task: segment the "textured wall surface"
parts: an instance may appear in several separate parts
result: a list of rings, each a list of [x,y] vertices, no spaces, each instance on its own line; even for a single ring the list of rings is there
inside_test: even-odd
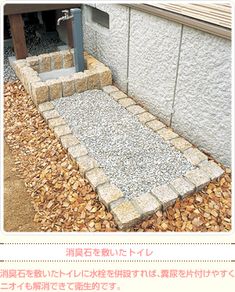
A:
[[[228,166],[231,162],[231,146],[230,142],[231,138],[231,41],[190,28],[184,26],[181,50],[177,86],[172,124],[173,128],[194,143],[211,154],[215,158]]]
[[[95,31],[89,26],[85,24],[85,18],[83,14],[83,33],[84,49],[90,54],[97,58],[97,53],[96,36],[96,31]]]
[[[98,30],[96,30],[85,20],[83,27],[84,27],[84,38],[85,48],[102,62],[107,65],[111,69],[113,74],[114,80],[122,90],[126,92],[127,86],[127,58],[128,44],[129,22],[129,8],[121,5],[116,5],[100,4],[96,3],[96,8],[108,13],[110,21],[110,26],[109,30],[100,26]]]
[[[169,124],[172,109],[176,72],[179,51],[179,47],[181,31],[181,25],[170,21],[143,13],[136,10],[131,10],[130,25],[130,43],[129,66],[129,88],[128,93],[145,106],[154,114],[168,124]]]
[[[216,159],[226,165],[230,165],[231,161],[231,41],[187,27],[181,25],[164,19],[118,5],[96,4],[97,8],[110,14],[110,30],[100,27],[98,30],[84,20],[84,37],[85,49],[110,67],[113,73],[115,81],[122,91],[126,91],[149,110],[167,124],[172,126],[174,130],[211,155]],[[127,77],[129,81],[127,86]]]
[[[97,58],[97,53],[96,36],[96,31],[89,25],[87,25],[87,21],[86,20],[89,9],[89,7],[94,7],[97,5],[95,4],[89,4],[89,6],[87,5],[83,5],[82,13],[83,27],[83,33],[84,49],[90,54]]]

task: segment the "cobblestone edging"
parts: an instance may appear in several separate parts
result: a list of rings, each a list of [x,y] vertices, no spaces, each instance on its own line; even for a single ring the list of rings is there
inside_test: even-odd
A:
[[[55,52],[48,54],[44,54],[37,56],[28,57],[25,59],[18,60],[13,62],[13,67],[17,76],[23,84],[26,90],[31,96],[36,106],[44,102],[62,97],[68,96],[88,90],[93,89],[100,89],[105,86],[112,84],[112,74],[109,68],[85,52],[84,55],[87,66],[87,70],[83,72],[74,73],[68,76],[58,78],[45,81],[45,82],[41,80],[39,73],[60,69],[74,67],[74,50],[64,50],[66,51]]]
[[[39,110],[51,129],[53,129],[55,133],[72,158],[77,162],[80,172],[89,182],[98,195],[100,200],[114,216],[116,222],[120,229],[128,228],[136,224],[145,218],[151,215],[160,209],[165,209],[174,203],[178,197],[183,198],[203,188],[211,181],[219,178],[223,174],[224,170],[212,160],[208,160],[207,156],[183,138],[179,136],[142,107],[136,104],[134,100],[119,90],[114,86],[110,85],[102,88],[104,92],[108,94],[131,113],[139,118],[140,122],[144,124],[163,138],[167,144],[169,143],[183,154],[186,159],[197,168],[187,172],[184,176],[179,177],[167,184],[155,187],[148,193],[136,198],[126,199],[121,190],[111,183],[102,168],[94,158],[88,155],[86,147],[74,136],[64,120],[54,108],[53,104],[49,102],[43,103],[39,105]]]

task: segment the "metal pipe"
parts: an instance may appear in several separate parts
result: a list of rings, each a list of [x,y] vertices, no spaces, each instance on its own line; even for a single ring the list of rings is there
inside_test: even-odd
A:
[[[85,70],[84,56],[83,41],[82,19],[81,9],[77,8],[75,8],[70,10],[73,17],[72,20],[73,31],[74,49],[75,69],[76,72],[83,71]]]
[[[60,17],[57,21],[57,26],[59,26],[61,21],[65,21],[70,19],[73,17],[69,15],[69,11],[67,10],[62,10],[62,13],[64,13],[64,16]]]

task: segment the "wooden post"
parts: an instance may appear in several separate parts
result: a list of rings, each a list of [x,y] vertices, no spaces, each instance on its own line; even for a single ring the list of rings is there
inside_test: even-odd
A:
[[[70,19],[69,19],[65,21],[66,23],[67,36],[68,46],[71,48],[75,47],[74,46],[73,39],[72,24],[72,20]]]
[[[16,55],[16,59],[23,59],[27,57],[28,55],[27,50],[25,37],[24,30],[24,25],[23,21],[22,16],[21,14],[13,14],[15,15],[11,15],[7,16],[9,17],[10,26],[12,37],[15,55]]]

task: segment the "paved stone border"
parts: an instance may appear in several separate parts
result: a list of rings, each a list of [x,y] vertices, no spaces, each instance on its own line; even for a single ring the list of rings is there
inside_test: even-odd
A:
[[[112,85],[108,85],[101,89],[108,94],[131,113],[139,118],[140,122],[162,137],[168,143],[177,150],[181,152],[188,161],[195,166],[195,169],[189,171],[183,176],[177,178],[165,185],[154,187],[150,192],[134,198],[130,199],[125,198],[121,190],[116,186],[110,182],[104,171],[97,161],[89,155],[88,151],[84,145],[73,135],[69,127],[64,120],[55,109],[53,104],[49,101],[40,104],[38,108],[50,128],[54,130],[55,134],[60,140],[63,146],[72,158],[76,162],[81,175],[86,178],[97,193],[100,201],[111,211],[119,228],[124,229],[129,228],[147,217],[152,215],[160,209],[164,210],[175,202],[177,198],[183,198],[205,187],[209,182],[218,178],[223,174],[224,170],[212,160],[208,160],[207,156],[194,146],[176,133],[139,105],[132,99]]]
[[[182,153],[184,156],[195,168],[184,175],[175,179],[170,183],[160,186],[154,187],[150,192],[135,198],[129,199],[125,198],[121,190],[110,182],[103,169],[94,158],[90,156],[85,146],[73,135],[71,130],[64,120],[55,109],[52,103],[47,101],[41,104],[37,107],[44,118],[59,139],[64,147],[77,164],[81,175],[86,178],[97,193],[100,200],[114,216],[116,222],[120,229],[128,228],[132,226],[161,209],[165,209],[174,203],[177,198],[183,198],[203,188],[211,181],[219,178],[223,174],[224,170],[212,160],[208,160],[207,156],[182,137],[181,137],[150,113],[128,96],[113,85],[107,85],[101,89],[132,114],[136,116],[140,122],[162,137],[165,141]]]
[[[70,156],[77,164],[79,171],[82,176],[88,180],[94,191],[96,191],[101,202],[110,210],[111,204],[124,198],[122,191],[116,186],[114,184],[110,183],[108,178],[105,174],[103,170],[95,159],[89,155],[88,151],[84,145],[73,135],[71,130],[64,120],[55,109],[53,104],[49,101],[42,103],[38,106],[38,109],[41,114],[50,127],[61,142],[63,146],[68,152]],[[127,226],[130,226],[129,219],[124,220],[123,217],[126,214],[123,214],[119,222],[119,227],[123,228]],[[122,215],[118,214],[118,218]]]
[[[147,193],[140,197],[134,198],[127,202],[127,199],[120,198],[111,204],[110,209],[114,216],[119,227],[120,228],[127,228],[135,224],[141,220],[153,214],[160,209],[165,209],[174,203],[177,198],[183,198],[200,190],[207,185],[211,181],[220,178],[224,172],[222,168],[212,160],[208,160],[207,156],[182,137],[181,137],[170,128],[160,121],[140,105],[136,103],[133,99],[122,92],[116,87],[112,85],[113,86],[107,86],[102,89],[127,110],[138,118],[140,122],[162,137],[164,140],[177,150],[181,152],[190,163],[195,166],[195,169],[187,172],[184,176],[180,176],[169,183],[164,185],[154,187],[151,192]]]
[[[42,54],[38,56],[28,57],[25,59],[18,60],[13,62],[13,67],[17,76],[23,84],[26,90],[31,96],[36,106],[47,101],[59,98],[65,96],[70,96],[75,93],[79,93],[91,89],[100,89],[105,86],[112,84],[112,74],[110,69],[90,55],[85,52],[84,55],[87,66],[87,70],[69,75],[69,76],[43,81],[40,79],[39,73],[65,68],[74,67],[74,49],[47,54]]]

